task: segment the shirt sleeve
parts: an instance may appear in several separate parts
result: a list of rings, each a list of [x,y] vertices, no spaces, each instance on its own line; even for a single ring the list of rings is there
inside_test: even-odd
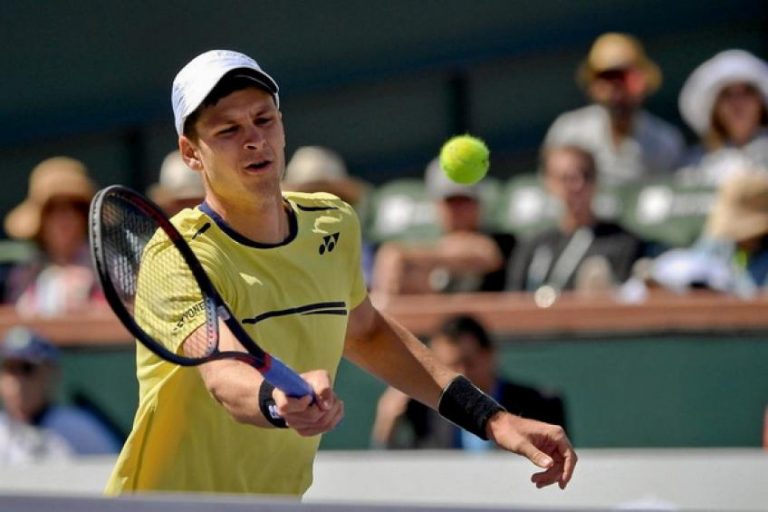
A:
[[[150,337],[172,353],[178,353],[182,343],[189,335],[204,323],[206,316],[201,290],[192,273],[175,247],[168,239],[158,235],[146,247],[143,254],[141,267],[138,274],[135,305],[135,317],[138,324]]]
[[[345,203],[350,219],[350,233],[354,241],[352,245],[352,264],[351,268],[352,276],[348,302],[350,311],[358,306],[367,296],[368,292],[365,277],[363,271],[362,253],[363,249],[363,242],[361,234],[361,229],[358,217],[353,208]]]

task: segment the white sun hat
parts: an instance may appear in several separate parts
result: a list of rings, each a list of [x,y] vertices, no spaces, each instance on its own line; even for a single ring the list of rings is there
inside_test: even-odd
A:
[[[679,109],[684,120],[698,135],[703,136],[710,128],[712,113],[717,97],[721,90],[729,84],[740,83],[748,83],[754,85],[759,91],[766,106],[768,106],[768,63],[743,50],[737,49],[731,49],[719,53],[703,63],[694,70],[684,84],[679,97]]]

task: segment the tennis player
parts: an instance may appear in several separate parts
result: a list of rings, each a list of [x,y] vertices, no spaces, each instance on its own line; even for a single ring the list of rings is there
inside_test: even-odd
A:
[[[373,307],[367,296],[360,264],[360,228],[352,207],[331,194],[282,192],[280,182],[285,166],[285,137],[277,84],[253,59],[237,52],[218,50],[199,55],[178,72],[173,84],[172,101],[180,152],[188,166],[202,174],[206,195],[201,206],[181,211],[172,220],[191,245],[216,287],[239,320],[260,345],[303,375],[318,397],[290,398],[264,381],[255,369],[235,360],[221,360],[193,368],[175,367],[137,344],[137,372],[141,397],[132,430],[107,485],[107,494],[154,491],[254,493],[302,496],[312,482],[312,465],[322,434],[333,429],[343,417],[344,404],[333,391],[333,381],[342,356],[412,397],[439,411],[443,416],[480,437],[492,439],[499,447],[525,456],[542,469],[531,477],[538,488],[556,483],[564,489],[571,478],[577,458],[562,428],[511,415],[467,380],[439,364],[417,338]],[[158,308],[165,302],[184,305],[175,327],[191,335],[202,323],[194,301],[181,292],[153,303]],[[219,349],[245,351],[230,333],[223,331]],[[185,351],[184,342],[174,350]]]

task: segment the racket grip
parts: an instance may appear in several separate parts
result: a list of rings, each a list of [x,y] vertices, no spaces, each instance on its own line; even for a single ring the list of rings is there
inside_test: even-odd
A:
[[[271,360],[271,364],[269,369],[262,373],[265,379],[274,386],[282,391],[288,396],[294,398],[300,398],[309,395],[313,396],[313,401],[317,400],[310,385],[300,376],[295,371],[273,356]]]

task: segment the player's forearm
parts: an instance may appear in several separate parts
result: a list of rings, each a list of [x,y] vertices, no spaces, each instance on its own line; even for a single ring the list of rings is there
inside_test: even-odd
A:
[[[249,424],[261,427],[269,427],[273,426],[262,415],[259,405],[259,389],[263,378],[255,369],[238,361],[222,360],[204,364],[199,367],[206,387],[211,395],[218,401],[237,422]]]
[[[418,339],[392,319],[371,308],[371,317],[366,329],[348,334],[345,350],[345,356],[354,363],[410,396],[431,407],[436,408],[442,391],[455,376],[454,372],[441,365],[432,354]]]

